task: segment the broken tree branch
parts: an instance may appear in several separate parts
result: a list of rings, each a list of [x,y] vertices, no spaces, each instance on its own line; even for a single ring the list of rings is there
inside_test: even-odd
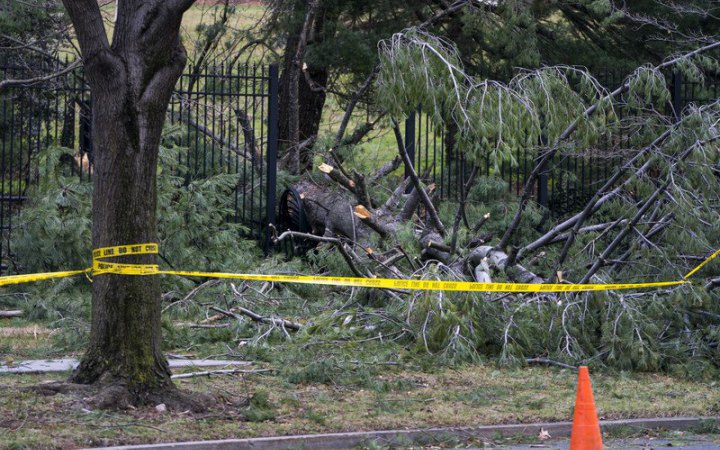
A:
[[[655,139],[652,143],[641,150],[630,160],[621,167],[617,169],[615,173],[598,191],[601,196],[595,195],[589,200],[582,212],[577,214],[557,225],[535,241],[520,249],[518,256],[519,261],[528,253],[536,250],[550,243],[554,243],[555,238],[561,233],[566,231],[573,227],[583,216],[588,217],[595,213],[602,205],[616,196],[629,183],[632,178],[642,176],[650,166],[650,160],[639,168],[626,180],[619,186],[606,193],[602,194],[616,182],[617,182],[624,172],[630,168],[636,162],[650,151],[656,148],[664,142],[671,134],[674,128],[667,130]]]
[[[625,225],[620,232],[610,244],[606,248],[603,252],[595,261],[589,270],[579,283],[584,284],[588,282],[593,275],[603,266],[606,264],[610,255],[624,239],[635,227],[638,222],[649,208],[657,199],[661,193],[665,191],[670,184],[668,179],[662,186],[655,190],[651,196],[647,199],[629,223]]]
[[[535,364],[552,365],[567,369],[574,370],[572,371],[577,371],[578,369],[577,367],[560,362],[552,360],[545,358],[527,358],[525,363],[531,364]]]
[[[396,139],[399,151],[408,172],[408,174],[415,189],[418,193],[423,204],[427,210],[429,216],[434,227],[442,237],[446,234],[445,229],[431,200],[422,186],[405,147],[398,123],[393,118],[393,129]]]
[[[239,306],[233,307],[229,312],[213,305],[210,309],[225,315],[239,320],[241,318],[236,312],[248,317],[253,321],[271,324],[297,331],[303,328],[301,324],[283,319],[271,317],[264,317],[246,308],[245,308]]]
[[[374,220],[373,215],[369,210],[362,205],[357,205],[354,209],[353,214],[357,217],[370,228],[378,233],[383,239],[388,237],[390,233],[388,229],[380,224]]]
[[[631,221],[624,227],[616,237],[608,246],[598,259],[596,259],[592,267],[580,282],[582,284],[587,283],[594,274],[606,263],[609,256],[622,241],[635,227],[644,214],[660,195],[664,193],[671,184],[671,176],[667,181],[655,190],[638,211]],[[700,146],[705,142],[696,141],[679,155],[673,165],[674,166],[685,159],[696,147]]]
[[[344,135],[355,107],[359,101],[367,92],[372,85],[372,82],[379,72],[380,68],[378,63],[373,69],[361,86],[352,96],[346,108],[332,148],[335,149],[339,147]]]
[[[334,181],[342,186],[355,195],[355,182],[347,177],[342,170],[335,170],[335,167],[325,163],[324,163],[317,167],[322,172],[326,174],[330,178]]]
[[[274,370],[272,369],[224,369],[222,370],[216,370],[196,372],[172,375],[170,379],[181,379],[204,376],[219,375],[246,374],[268,373]]]
[[[556,139],[552,145],[535,166],[528,177],[524,186],[523,193],[519,202],[517,210],[510,224],[498,245],[499,248],[503,248],[508,245],[515,232],[519,229],[520,221],[523,212],[532,192],[532,188],[536,182],[538,177],[546,168],[549,163],[560,148],[560,144],[571,136],[576,131],[582,120],[594,114],[603,103],[614,99],[630,89],[630,81],[626,81],[619,87],[606,95],[589,107],[566,128]],[[660,70],[678,63],[679,62],[715,48],[720,47],[720,41],[718,41],[667,61],[655,67],[656,70]]]
[[[450,252],[454,253],[456,249],[458,233],[461,220],[465,215],[465,210],[467,201],[467,197],[470,189],[473,185],[478,171],[478,166],[474,165],[471,173],[467,181],[464,185],[461,194],[461,196],[456,215],[454,220],[450,248]]]
[[[372,203],[367,187],[365,180],[365,176],[358,172],[353,169],[353,180],[355,183],[355,190],[354,190],[356,197],[361,204],[369,208],[373,207]]]
[[[357,277],[366,278],[358,269],[353,259],[350,255],[340,239],[331,237],[317,236],[312,234],[290,231],[285,231],[274,239],[274,244],[291,237],[297,237],[297,238],[313,240],[319,242],[331,243],[336,247],[343,257],[351,270]]]
[[[370,184],[372,184],[399,168],[402,162],[402,158],[398,155],[391,161],[382,166],[370,179]]]
[[[651,143],[651,144],[643,149],[627,163],[620,168],[616,170],[615,174],[596,192],[578,217],[573,228],[569,234],[564,246],[558,258],[556,265],[556,272],[560,269],[566,258],[578,232],[582,226],[585,220],[591,216],[597,202],[605,191],[615,184],[623,173],[637,161],[646,153],[655,148],[670,136],[670,129],[668,129]]]
[[[163,313],[173,306],[187,302],[193,298],[196,294],[205,288],[215,286],[221,283],[223,281],[216,279],[211,279],[197,286],[190,291],[185,297],[178,301],[173,302],[167,306],[162,310]]]

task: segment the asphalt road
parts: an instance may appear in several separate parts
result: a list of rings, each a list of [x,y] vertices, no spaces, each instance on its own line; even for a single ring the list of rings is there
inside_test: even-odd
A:
[[[605,450],[640,450],[668,449],[701,450],[715,450],[720,449],[720,435],[678,435],[677,437],[663,438],[610,439],[604,442],[604,446]],[[566,439],[562,440],[550,440],[543,444],[537,444],[517,445],[493,447],[485,447],[485,449],[520,450],[538,449],[559,450],[568,450],[569,446],[569,440]]]

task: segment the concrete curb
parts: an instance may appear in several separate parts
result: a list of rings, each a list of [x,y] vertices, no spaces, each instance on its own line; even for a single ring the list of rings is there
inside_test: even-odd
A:
[[[404,446],[437,443],[451,439],[466,440],[473,438],[496,438],[500,436],[514,436],[518,435],[537,436],[542,428],[555,437],[569,436],[572,425],[571,421],[543,423],[484,426],[472,427],[453,427],[410,430],[395,430],[284,436],[158,444],[111,447],[105,449],[114,450],[251,450],[310,449],[344,449],[374,444],[386,446]],[[673,418],[635,419],[600,421],[603,431],[622,428],[638,430],[685,430],[699,427],[708,421],[720,422],[720,417],[677,417]]]

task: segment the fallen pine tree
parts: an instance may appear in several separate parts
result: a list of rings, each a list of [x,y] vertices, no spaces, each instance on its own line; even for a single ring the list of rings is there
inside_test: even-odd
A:
[[[669,94],[662,71],[672,66],[699,80],[715,61],[701,55],[719,46],[718,42],[668,60],[659,66],[638,68],[615,91],[607,91],[587,73],[571,67],[554,67],[521,73],[507,84],[475,79],[465,74],[452,47],[428,34],[413,30],[397,35],[382,44],[377,97],[390,118],[400,156],[370,175],[348,168],[331,147],[316,173],[295,185],[310,233],[278,229],[274,240],[315,241],[319,246],[308,256],[318,270],[355,276],[538,283],[599,283],[679,280],[718,247],[720,232],[720,155],[717,144],[720,104],[690,105],[677,120],[661,113],[655,105],[667,103]],[[391,291],[355,296],[353,305],[360,317],[377,318],[363,313],[368,305],[392,310],[399,320],[385,332],[412,334],[411,341],[426,351],[454,358],[497,356],[506,361],[549,356],[560,361],[594,361],[618,367],[648,370],[701,367],[697,374],[707,374],[717,368],[720,313],[717,300],[718,264],[713,262],[696,275],[694,285],[632,292],[496,294],[409,292]],[[542,142],[522,194],[515,200],[502,182],[478,176],[474,169],[464,181],[458,203],[440,203],[428,177],[414,171],[396,121],[420,103],[437,124],[454,124],[458,146],[470,160],[490,157],[496,164],[511,163],[514,147]],[[620,131],[634,136],[632,147],[614,149],[621,158],[612,175],[602,183],[577,211],[548,224],[545,211],[530,199],[540,173],[548,169],[554,157],[592,153],[601,136],[612,141]],[[480,201],[477,192],[490,190],[492,201]],[[406,168],[406,178],[391,175],[401,165]],[[334,321],[346,316],[336,311],[325,320]]]
[[[389,131],[395,138],[398,157],[366,174],[332,148],[317,157],[325,162],[293,185],[308,228],[304,232],[277,227],[276,241],[312,241],[315,246],[303,260],[255,262],[247,256],[256,251],[255,243],[237,239],[240,226],[226,224],[238,179],[226,174],[185,182],[173,146],[162,148],[158,200],[163,266],[232,272],[248,271],[465,281],[592,283],[678,280],[710,254],[720,241],[717,127],[720,111],[717,101],[687,108],[678,120],[660,113],[654,105],[666,102],[669,90],[658,68],[638,68],[617,91],[608,92],[588,74],[566,66],[521,73],[508,84],[473,79],[463,74],[450,48],[426,34],[400,34],[386,45],[376,90]],[[191,324],[196,322],[187,311],[222,309],[223,327],[197,329],[205,334],[218,333],[245,348],[261,348],[272,338],[293,340],[304,346],[316,342],[391,342],[437,361],[464,362],[483,358],[511,362],[605,365],[622,369],[665,370],[701,377],[717,374],[720,313],[717,261],[695,274],[693,286],[625,292],[502,294],[353,289],[310,286],[272,286],[283,291],[282,301],[270,299],[265,288],[238,295],[224,283],[211,286],[192,279],[162,279],[167,315]],[[89,251],[89,186],[61,176],[40,182],[18,222],[27,233],[18,233],[12,246],[28,271],[57,270],[84,265]],[[511,164],[515,148],[522,147],[537,155],[523,195],[516,197],[501,179],[472,171],[463,183],[458,202],[442,202],[424,167],[412,172],[397,122],[420,102],[440,127],[454,122],[456,144],[470,161],[486,158]],[[575,156],[596,152],[599,138],[613,142],[619,132],[635,136],[633,146],[612,148],[620,161],[614,173],[575,212],[551,217],[531,199],[534,180],[556,157]],[[86,317],[78,299],[86,280],[67,280],[38,291],[28,317]],[[700,53],[667,60],[674,64],[682,61],[689,76],[701,76],[705,62],[692,60]],[[169,325],[164,329],[169,342],[183,334]],[[309,313],[290,308],[293,303],[314,303]],[[408,168],[408,178],[396,175],[399,168]]]

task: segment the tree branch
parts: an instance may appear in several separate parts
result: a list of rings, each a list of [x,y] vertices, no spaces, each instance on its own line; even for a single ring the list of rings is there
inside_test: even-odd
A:
[[[573,228],[569,234],[564,246],[558,258],[555,269],[555,272],[559,271],[566,258],[578,232],[582,226],[585,220],[591,216],[597,202],[602,194],[616,183],[624,172],[643,156],[651,150],[655,148],[667,139],[671,133],[671,129],[668,129],[649,145],[636,154],[628,163],[617,169],[614,175],[596,192],[578,217]]]
[[[63,3],[73,24],[84,59],[86,65],[99,53],[110,48],[98,2],[94,0],[63,0]]]
[[[508,245],[514,233],[518,230],[522,214],[529,199],[532,191],[532,187],[536,181],[539,175],[545,168],[559,149],[560,143],[569,138],[576,130],[582,120],[594,114],[602,103],[616,98],[630,89],[630,82],[628,80],[619,87],[600,99],[588,108],[567,127],[557,138],[551,147],[536,165],[526,181],[522,195],[516,213],[497,247],[502,248]],[[685,59],[690,58],[704,52],[720,47],[720,41],[718,41],[672,59],[665,62],[655,67],[657,71],[673,65]]]
[[[62,76],[70,72],[81,65],[81,60],[77,60],[60,71],[50,74],[28,79],[12,80],[14,79],[4,80],[0,81],[0,94],[6,89],[16,86],[30,86],[45,81]]]
[[[361,86],[352,96],[346,108],[339,128],[336,135],[333,147],[335,149],[340,145],[353,112],[358,102],[365,94],[369,89],[372,84],[372,82],[379,72],[380,67],[377,63],[372,71]]]
[[[264,317],[248,309],[238,306],[229,311],[224,310],[213,305],[210,309],[224,315],[238,319],[241,318],[233,312],[236,311],[256,322],[267,323],[298,331],[302,328],[301,324],[282,319],[270,317]]]
[[[312,234],[290,231],[286,231],[273,239],[274,243],[277,243],[285,239],[292,237],[297,237],[297,238],[313,240],[319,242],[329,243],[335,246],[343,257],[351,270],[357,277],[365,278],[367,277],[360,272],[355,264],[353,259],[345,248],[342,241],[340,239],[329,237],[317,236]]]
[[[445,236],[446,232],[444,227],[433,204],[428,195],[421,185],[420,181],[415,171],[404,144],[397,121],[393,120],[393,129],[396,139],[399,151],[408,172],[408,174],[415,189],[420,196],[420,198],[427,210],[433,225],[441,236]]]
[[[374,219],[373,214],[362,205],[357,205],[354,209],[353,214],[357,217],[370,228],[379,234],[382,238],[386,238],[390,233],[388,229],[379,223]]]
[[[711,290],[720,287],[720,277],[716,277],[718,278],[711,279],[704,287],[707,290]]]
[[[601,267],[605,265],[610,255],[624,239],[635,227],[639,221],[652,204],[656,201],[660,194],[666,190],[670,185],[670,179],[664,183],[664,184],[654,191],[652,195],[647,199],[632,219],[620,232],[615,238],[606,248],[601,255],[597,257],[591,268],[581,280],[579,284],[586,284],[591,278]]]
[[[456,214],[453,225],[451,238],[450,251],[452,253],[456,252],[456,248],[459,229],[461,219],[465,214],[465,210],[467,201],[467,197],[470,189],[474,184],[478,171],[478,166],[474,165],[469,178],[464,185],[461,193],[461,197]]]
[[[377,171],[370,179],[370,184],[374,184],[375,182],[396,170],[400,166],[402,162],[402,158],[400,156],[396,156],[393,160],[389,162],[384,165],[379,169]]]
[[[435,24],[447,16],[456,12],[468,5],[472,4],[472,1],[468,0],[459,0],[450,6],[446,9],[440,12],[434,16],[429,18],[417,26],[418,29],[426,28]]]
[[[296,175],[300,174],[301,170],[300,144],[299,117],[299,75],[302,68],[304,58],[307,45],[307,41],[311,26],[318,8],[318,0],[310,0],[308,4],[308,8],[306,13],[304,23],[299,36],[296,51],[289,69],[288,80],[289,89],[288,98],[288,130],[289,170],[291,174]]]
[[[552,360],[545,358],[528,358],[525,363],[531,364],[535,364],[552,365],[576,371],[579,369],[577,367],[560,362]]]
[[[591,210],[588,216],[593,214],[604,204],[620,192],[625,185],[629,182],[631,178],[641,176],[646,172],[649,167],[649,162],[646,162],[632,174],[632,177],[626,180],[620,185],[598,198],[594,195],[587,203],[583,211],[558,224],[542,236],[521,249],[518,254],[518,260],[522,259],[527,253],[537,250],[545,245],[555,243],[558,235],[573,227],[584,214],[586,209]],[[618,180],[621,175],[643,156],[654,149],[670,136],[674,128],[670,128],[653,141],[652,143],[640,151],[629,161],[622,167],[617,169],[616,173],[600,188],[598,192],[602,193],[610,187]]]
[[[218,369],[220,370],[215,370],[177,374],[171,376],[171,380],[197,377],[201,376],[222,375],[244,374],[248,374],[265,373],[270,372],[274,369]]]
[[[195,0],[171,0],[168,2],[170,8],[176,13],[181,14],[188,10],[195,2]]]

